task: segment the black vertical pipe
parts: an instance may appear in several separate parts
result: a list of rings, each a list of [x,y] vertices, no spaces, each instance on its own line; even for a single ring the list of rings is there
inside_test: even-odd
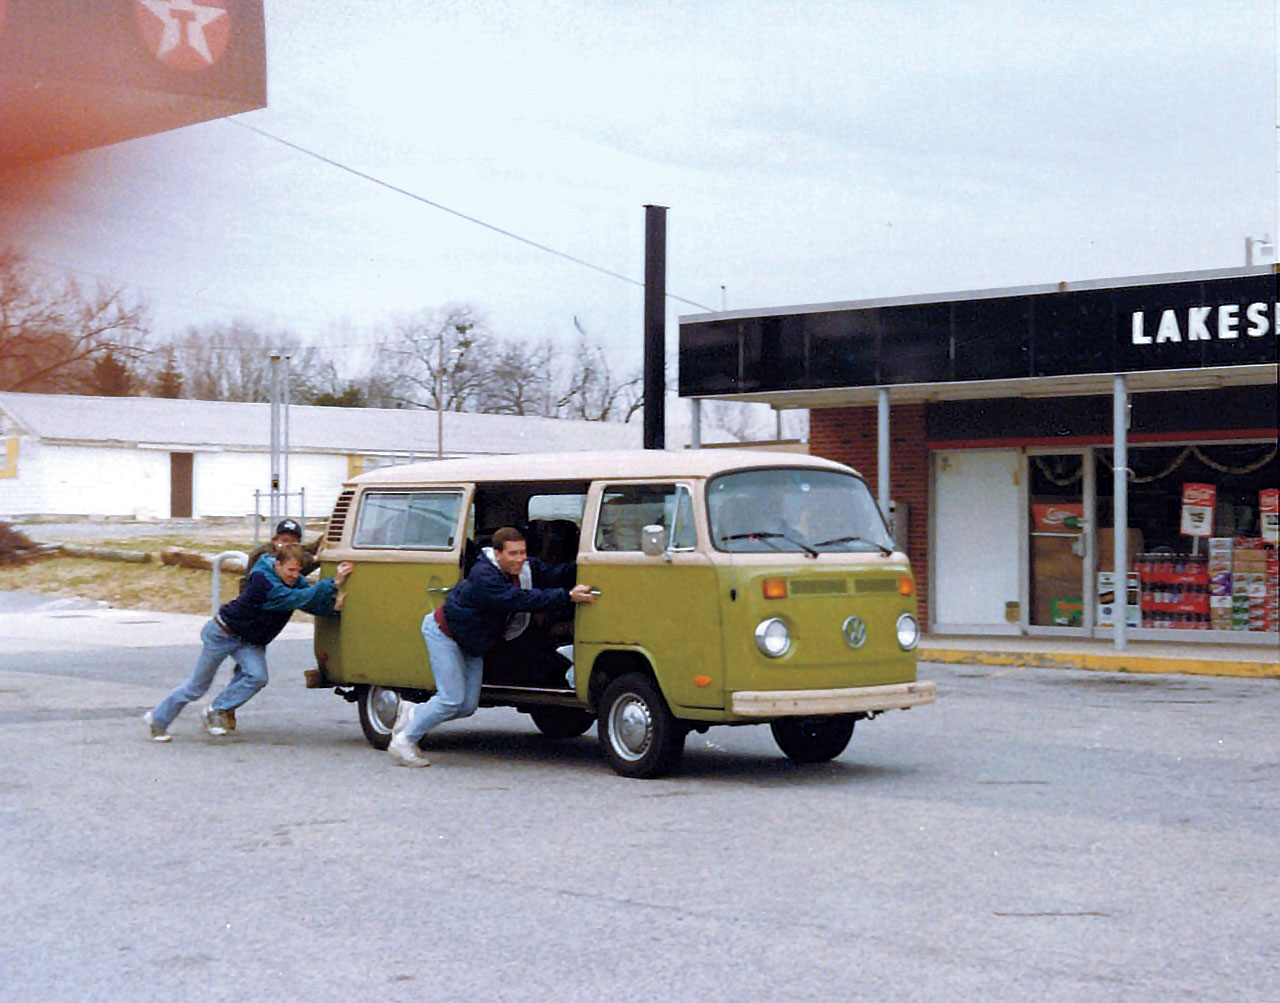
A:
[[[666,207],[646,204],[645,247],[645,291],[644,314],[645,344],[643,383],[644,393],[644,449],[665,449],[665,323]]]

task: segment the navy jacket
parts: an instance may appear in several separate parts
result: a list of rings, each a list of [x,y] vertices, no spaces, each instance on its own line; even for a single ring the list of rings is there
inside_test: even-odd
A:
[[[300,609],[319,615],[335,615],[332,605],[337,589],[332,579],[324,579],[311,586],[301,577],[292,587],[287,585],[276,575],[274,560],[270,555],[263,555],[251,570],[244,590],[236,598],[219,608],[218,616],[227,629],[247,644],[264,647],[276,637],[288,622],[294,610]]]
[[[463,652],[469,655],[483,655],[501,639],[510,614],[517,612],[534,612],[565,607],[571,604],[568,591],[574,584],[576,565],[569,564],[552,567],[535,558],[529,558],[533,589],[523,589],[486,557],[481,556],[476,561],[467,577],[448,592],[444,605],[445,617],[450,633]]]

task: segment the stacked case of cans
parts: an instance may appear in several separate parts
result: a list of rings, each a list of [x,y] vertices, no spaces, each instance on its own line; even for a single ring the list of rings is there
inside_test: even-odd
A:
[[[1266,555],[1265,574],[1265,594],[1263,607],[1265,630],[1269,632],[1280,632],[1280,550],[1273,544],[1264,544],[1264,551]]]
[[[1233,630],[1233,581],[1232,560],[1233,542],[1231,538],[1216,538],[1209,538],[1208,570],[1209,574],[1211,628],[1215,630]]]
[[[1278,593],[1277,588],[1278,567],[1276,547],[1256,537],[1216,537],[1209,540],[1209,560],[1211,623],[1213,629],[1255,632],[1273,632],[1280,628],[1280,618],[1277,614]]]
[[[1211,624],[1210,579],[1207,560],[1203,557],[1149,554],[1142,554],[1135,560],[1134,567],[1141,579],[1141,600],[1142,627],[1152,629],[1209,629]]]

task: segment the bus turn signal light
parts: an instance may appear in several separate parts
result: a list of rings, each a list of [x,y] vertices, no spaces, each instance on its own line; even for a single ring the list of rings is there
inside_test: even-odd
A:
[[[914,578],[904,577],[899,580],[899,591],[900,595],[909,597],[915,594]]]
[[[765,578],[762,582],[763,597],[766,599],[781,599],[787,597],[787,582],[785,578]]]

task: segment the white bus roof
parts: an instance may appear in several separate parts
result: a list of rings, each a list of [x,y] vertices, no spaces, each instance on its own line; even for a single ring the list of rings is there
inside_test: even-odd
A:
[[[672,451],[654,450],[571,452],[457,458],[385,467],[359,476],[349,481],[350,485],[388,485],[432,483],[509,482],[708,477],[731,470],[762,467],[815,468],[850,472],[848,466],[816,456],[763,450],[717,449]]]

